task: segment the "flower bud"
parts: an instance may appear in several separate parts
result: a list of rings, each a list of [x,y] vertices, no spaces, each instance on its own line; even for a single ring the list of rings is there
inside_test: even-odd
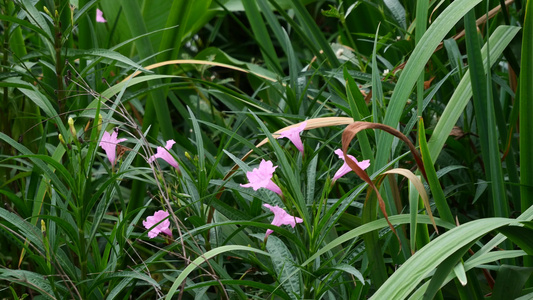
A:
[[[101,131],[102,127],[103,119],[101,114],[99,114],[98,121],[98,131]]]
[[[46,226],[45,221],[41,219],[41,229],[42,233],[45,233],[46,231]]]
[[[70,117],[69,116],[68,122],[70,130],[74,138],[75,137],[77,136],[76,128],[75,130],[74,124],[74,120]]]
[[[59,133],[58,137],[60,142],[64,145],[66,144],[66,143],[61,133],[60,135]]]
[[[46,6],[43,6],[44,12],[52,18],[54,17],[52,15]]]

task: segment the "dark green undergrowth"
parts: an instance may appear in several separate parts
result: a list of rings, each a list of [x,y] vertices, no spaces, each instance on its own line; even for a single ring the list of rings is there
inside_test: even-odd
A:
[[[366,1],[259,0],[255,1],[227,0],[168,1],[160,0],[0,0],[0,299],[529,299],[533,293],[533,222],[533,107],[533,6],[532,1],[461,0],[451,1],[408,0]]]

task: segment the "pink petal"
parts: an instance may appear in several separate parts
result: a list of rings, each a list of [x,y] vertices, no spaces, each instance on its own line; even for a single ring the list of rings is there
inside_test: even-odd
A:
[[[278,226],[285,225],[289,225],[293,228],[295,227],[296,223],[301,223],[304,221],[300,218],[292,216],[289,214],[283,209],[276,205],[274,207],[268,204],[264,204],[263,206],[269,208],[274,214],[274,218],[271,224],[280,227]],[[268,229],[265,236],[266,237],[271,234],[274,230]]]
[[[304,149],[300,134],[303,130],[304,132],[307,122],[308,121],[304,121],[300,126],[288,129],[280,133],[280,134],[277,138],[277,139],[282,138],[288,138],[302,154],[304,153]]]
[[[333,178],[333,182],[334,182],[338,179],[346,174],[352,170],[348,165],[345,160],[344,154],[343,153],[341,149],[337,149],[334,153],[336,153],[339,157],[341,159],[345,162],[344,163],[335,174]],[[370,165],[370,160],[366,160],[359,162],[357,160],[354,156],[350,155],[348,155],[348,157],[355,161],[358,166],[363,170],[367,169]]]
[[[104,23],[108,21],[103,17],[103,12],[99,9],[97,7],[96,14],[96,21],[100,23]]]
[[[156,158],[160,158],[164,160],[172,166],[178,169],[179,169],[179,167],[178,163],[175,159],[169,152],[170,148],[175,144],[175,140],[167,140],[165,148],[161,147],[157,147],[157,152],[148,159],[148,163],[152,163]]]
[[[254,168],[253,170],[246,173],[249,183],[245,184],[241,184],[242,187],[252,187],[254,191],[258,190],[260,188],[265,188],[270,190],[280,195],[282,195],[281,189],[274,183],[271,179],[275,170],[277,166],[274,167],[272,161],[266,161],[263,159],[260,164],[258,168]]]
[[[114,129],[112,134],[107,133],[109,132],[104,132],[104,133],[101,140],[99,145],[105,151],[108,158],[113,167],[114,166],[116,158],[116,145],[121,142],[128,140],[124,138],[121,139],[117,139],[118,134],[118,130]]]
[[[157,236],[160,232],[168,235],[172,238],[172,234],[169,228],[170,226],[170,222],[168,219],[164,220],[169,216],[169,213],[162,210],[158,210],[160,211],[155,212],[153,216],[147,217],[146,221],[143,221],[143,224],[146,229],[152,228],[148,233],[149,238],[153,238]]]

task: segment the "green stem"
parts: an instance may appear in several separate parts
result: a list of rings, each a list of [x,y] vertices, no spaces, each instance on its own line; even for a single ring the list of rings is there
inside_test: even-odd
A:
[[[62,35],[61,24],[59,16],[54,16],[54,41],[55,59],[55,63],[56,79],[57,85],[56,92],[59,109],[59,113],[62,120],[64,121],[66,116],[62,114],[65,110],[65,106],[63,76],[64,63],[62,59]],[[56,8],[61,8],[61,1],[56,1]],[[56,9],[50,13],[55,14]]]

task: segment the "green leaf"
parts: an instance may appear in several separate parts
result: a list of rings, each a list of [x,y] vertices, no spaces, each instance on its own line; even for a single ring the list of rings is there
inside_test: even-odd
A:
[[[135,71],[140,70],[147,73],[153,73],[152,71],[144,69],[143,67],[132,60],[121,54],[117,52],[111,50],[98,48],[93,48],[91,49],[68,49],[64,50],[64,55],[68,55],[67,57],[73,60],[76,58],[85,57],[106,58],[115,61],[123,63],[135,69]]]
[[[442,219],[453,224],[455,221],[448,205],[443,191],[437,176],[430,153],[427,145],[425,132],[424,123],[422,118],[420,118],[418,128],[418,139],[423,162],[425,168],[428,181],[437,209]]]
[[[524,285],[533,272],[533,268],[526,268],[517,266],[503,265],[498,270],[497,277],[492,294],[492,299],[513,299],[517,298],[521,296]]]
[[[226,245],[214,249],[204,253],[189,264],[180,274],[177,278],[172,285],[165,298],[167,300],[171,300],[174,295],[181,284],[188,276],[191,272],[209,259],[217,255],[230,251],[246,251],[253,252],[265,255],[270,257],[270,254],[261,250],[255,248],[237,245]]]
[[[270,255],[273,267],[277,274],[278,280],[292,299],[301,299],[302,287],[302,279],[299,270],[295,265],[293,257],[290,250],[287,247],[280,239],[273,235],[270,235],[267,239],[266,248]],[[260,235],[260,239],[264,236]]]
[[[519,98],[520,146],[520,181],[521,203],[521,210],[524,211],[533,205],[533,83],[533,1],[527,1],[525,9],[525,18],[523,26],[523,32],[521,58],[521,65]],[[533,267],[533,259],[528,259],[527,266]]]
[[[445,260],[462,248],[481,237],[492,230],[505,226],[517,224],[518,220],[501,218],[487,218],[483,219],[478,219],[457,227],[443,234],[421,249],[407,260],[378,290],[373,296],[374,299],[405,299],[431,272]]]
[[[49,281],[44,275],[29,271],[23,270],[14,270],[1,268],[0,271],[0,280],[5,280],[9,282],[17,283],[27,287],[43,296],[44,298],[49,299],[57,299],[57,294],[58,292],[66,296],[67,290],[64,286],[60,284],[56,281],[53,288]],[[75,297],[73,294],[69,296]]]
[[[438,122],[428,143],[428,147],[431,158],[435,162],[441,150],[453,127],[459,118],[463,113],[464,109],[472,96],[472,89],[469,72],[468,70],[464,75],[462,79],[448,103]],[[492,34],[489,39],[490,49],[490,64],[491,66],[498,61],[498,59],[514,37],[519,32],[520,28],[512,26],[499,26]],[[483,59],[483,66],[487,66],[486,45],[481,49],[481,55]]]
[[[434,273],[424,294],[423,300],[429,300],[434,299],[435,296],[445,280],[447,279],[448,275],[460,265],[462,266],[461,258],[470,248],[475,242],[475,240],[470,242],[454,253],[448,256],[437,268]],[[463,274],[464,272],[464,268],[462,268]]]
[[[412,89],[432,54],[439,44],[450,30],[467,12],[482,0],[459,0],[451,3],[439,16],[432,24],[423,36],[408,60],[394,89],[383,123],[392,127],[396,128]],[[381,134],[378,140],[376,163],[378,168],[386,163],[389,158],[391,150],[393,137],[391,135]]]
[[[509,239],[516,244],[523,250],[529,254],[533,256],[533,229],[526,227],[511,226],[509,227],[504,227],[497,230],[502,233]]]

